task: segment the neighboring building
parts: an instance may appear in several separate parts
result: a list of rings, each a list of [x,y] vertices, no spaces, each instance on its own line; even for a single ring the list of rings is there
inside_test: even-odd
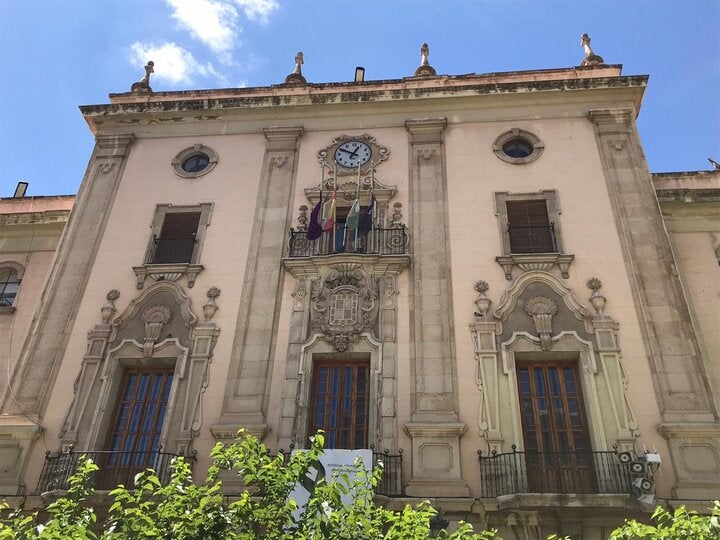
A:
[[[76,451],[111,451],[97,456],[110,484],[148,464],[164,469],[166,453],[197,453],[196,471],[202,474],[215,441],[230,441],[241,427],[261,437],[272,452],[305,447],[309,433],[324,428],[330,447],[387,450],[389,465],[381,492],[405,502],[431,498],[446,516],[529,538],[555,531],[587,539],[602,538],[626,516],[638,516],[657,500],[675,505],[687,500],[703,508],[720,493],[718,256],[720,172],[649,175],[635,124],[648,77],[621,75],[621,66],[611,65],[477,75],[437,76],[425,57],[415,76],[394,80],[309,85],[297,69],[282,85],[257,88],[151,93],[147,78],[128,93],[110,95],[111,104],[80,107],[97,142],[29,332],[2,400],[0,487],[5,494],[26,494],[61,487]],[[335,196],[336,221],[314,241],[312,211],[321,199],[328,211]],[[72,448],[74,454],[45,457],[45,452]],[[23,281],[22,294],[40,296]],[[360,215],[352,207],[359,193]]]

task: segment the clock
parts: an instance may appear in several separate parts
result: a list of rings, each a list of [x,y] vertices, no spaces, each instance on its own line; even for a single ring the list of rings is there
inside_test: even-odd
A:
[[[337,164],[343,167],[353,169],[361,166],[369,161],[372,155],[372,151],[369,145],[363,142],[355,140],[350,140],[337,147],[334,154],[334,158]]]

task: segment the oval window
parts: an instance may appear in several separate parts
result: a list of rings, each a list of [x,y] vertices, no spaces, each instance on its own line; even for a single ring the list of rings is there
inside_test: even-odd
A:
[[[184,172],[191,173],[197,173],[204,170],[208,166],[210,162],[210,157],[203,153],[199,153],[191,156],[184,160],[182,164],[182,168]]]

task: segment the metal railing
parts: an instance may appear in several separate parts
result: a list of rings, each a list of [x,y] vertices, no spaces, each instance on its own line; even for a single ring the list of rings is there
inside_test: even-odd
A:
[[[554,227],[554,222],[548,225],[520,226],[508,225],[508,231],[511,253],[517,254],[528,253],[554,253],[558,252]]]
[[[484,455],[479,451],[481,482],[481,496],[492,498],[504,495],[524,493],[594,494],[601,493],[632,493],[632,475],[627,465],[620,462],[617,452],[610,451],[527,452],[516,451],[513,444],[513,451],[508,453]]]
[[[99,490],[106,490],[113,489],[121,484],[130,489],[134,486],[134,477],[139,473],[149,468],[153,469],[163,484],[170,480],[172,460],[180,455],[161,451],[147,452],[89,451],[76,451],[72,450],[64,452],[46,453],[45,460],[37,487],[37,493],[41,493],[55,490],[67,490],[69,486],[69,479],[76,471],[83,458],[91,459],[100,469],[95,476],[95,488]],[[193,456],[183,456],[188,461],[194,462],[197,458]]]
[[[145,264],[191,263],[196,241],[195,236],[180,238],[164,238],[153,235],[152,241],[146,257]]]
[[[402,458],[402,450],[399,450],[397,454],[390,454],[387,450],[384,452],[373,452],[373,460],[375,466],[380,461],[383,465],[383,473],[376,489],[377,494],[390,497],[399,496],[403,495]]]
[[[356,235],[350,230],[344,227],[337,227],[334,231],[324,232],[321,237],[315,240],[307,240],[306,231],[300,231],[290,230],[289,247],[289,257],[293,258],[344,253],[374,254],[381,255],[405,255],[408,242],[408,237],[406,227],[402,226],[395,228],[381,228],[372,230],[366,236]]]

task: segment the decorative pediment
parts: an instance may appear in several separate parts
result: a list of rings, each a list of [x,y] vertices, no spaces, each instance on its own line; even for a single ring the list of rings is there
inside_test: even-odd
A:
[[[142,320],[145,324],[145,332],[146,338],[160,332],[162,326],[170,321],[172,311],[176,308],[183,320],[185,328],[194,328],[197,322],[197,318],[190,308],[190,300],[180,286],[171,281],[160,281],[143,290],[140,294],[130,301],[126,308],[112,323],[113,330],[109,341],[114,340],[118,330],[122,329],[132,320],[136,318],[141,309],[145,308],[142,315]],[[154,297],[164,292],[166,300],[168,296],[175,305],[163,305],[155,304]],[[163,314],[167,314],[167,318],[163,318]],[[152,329],[147,329],[150,324]],[[147,306],[152,302],[153,306]]]
[[[553,291],[559,295],[565,305],[573,314],[579,320],[588,323],[591,315],[589,310],[576,298],[571,288],[563,283],[551,273],[543,271],[530,271],[518,277],[511,287],[505,290],[498,307],[493,313],[496,319],[501,321],[505,321],[514,309],[519,298],[529,284],[536,282],[541,282],[549,286]],[[588,328],[588,332],[592,332],[592,327],[587,324]]]
[[[311,324],[314,330],[323,334],[326,340],[332,343],[338,351],[345,351],[349,343],[356,341],[360,334],[365,331],[374,332],[378,314],[379,305],[378,282],[363,271],[359,263],[340,263],[333,266],[313,287],[311,298]]]

